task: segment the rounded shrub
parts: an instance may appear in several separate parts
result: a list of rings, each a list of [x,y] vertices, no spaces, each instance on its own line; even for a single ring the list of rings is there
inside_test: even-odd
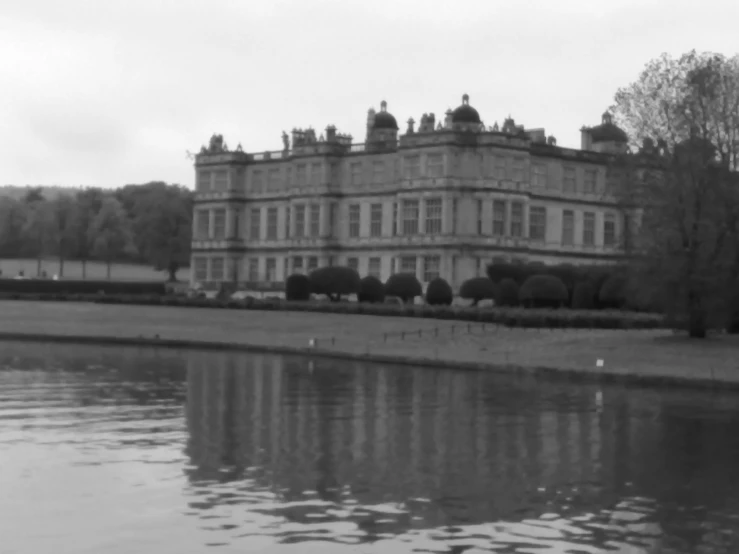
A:
[[[460,288],[460,298],[472,300],[472,305],[475,306],[481,301],[487,299],[495,300],[497,287],[489,277],[474,277],[463,282]]]
[[[376,303],[383,303],[385,299],[385,288],[382,282],[377,278],[373,276],[366,276],[360,280],[360,284],[359,288],[358,297],[359,302]]]
[[[411,273],[398,273],[391,276],[385,284],[385,296],[394,296],[400,298],[402,302],[407,303],[412,302],[415,297],[422,296],[423,292],[422,287],[415,275]]]
[[[557,308],[566,305],[569,299],[567,288],[561,279],[552,275],[540,274],[529,277],[520,288],[519,294],[519,298],[522,304],[527,307],[552,307]]]
[[[598,294],[598,300],[602,307],[609,309],[622,309],[626,303],[626,286],[627,282],[625,276],[618,273],[607,278],[602,284]]]
[[[501,306],[517,306],[519,303],[519,286],[513,279],[508,278],[502,279],[498,287],[495,299],[496,305]]]
[[[591,310],[595,308],[595,300],[596,294],[595,289],[589,281],[581,281],[575,285],[572,297],[572,301],[571,305],[574,310]]]
[[[448,306],[452,304],[453,298],[453,292],[451,286],[442,277],[437,277],[429,282],[426,292],[426,302],[430,305],[441,305]]]
[[[493,283],[498,283],[507,278],[511,279],[520,284],[531,274],[531,269],[525,265],[505,263],[493,263],[487,266],[487,275]]]
[[[311,289],[311,283],[307,275],[299,274],[292,274],[286,279],[285,286],[285,292],[286,300],[291,301],[306,301],[310,299]]]
[[[318,268],[309,274],[310,290],[313,294],[327,295],[332,301],[339,301],[343,295],[359,294],[360,284],[360,277],[356,270],[348,267],[336,266]]]

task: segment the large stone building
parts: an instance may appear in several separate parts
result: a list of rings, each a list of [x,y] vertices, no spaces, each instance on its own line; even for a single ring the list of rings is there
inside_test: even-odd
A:
[[[609,170],[609,160],[627,151],[627,135],[612,122],[609,113],[603,114],[600,126],[582,128],[581,150],[562,148],[541,129],[526,129],[509,118],[500,126],[486,127],[465,94],[459,107],[437,122],[433,113],[423,115],[417,128],[411,118],[403,135],[383,100],[379,112],[369,109],[365,142],[355,143],[330,125],[318,139],[314,130],[292,130],[292,138],[283,132],[283,150],[258,154],[228,149],[221,136],[215,135],[196,157],[196,196],[192,256],[192,280],[207,287],[234,281],[246,289],[277,287],[290,274],[332,264],[355,267],[362,276],[372,274],[384,280],[396,272],[413,272],[424,283],[440,275],[457,288],[464,279],[485,274],[485,266],[494,260],[537,261],[548,263],[609,263],[619,258],[624,217],[614,193],[615,179]]]

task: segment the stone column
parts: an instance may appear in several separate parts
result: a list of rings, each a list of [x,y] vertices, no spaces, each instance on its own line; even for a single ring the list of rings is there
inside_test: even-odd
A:
[[[232,208],[227,207],[225,213],[225,238],[227,239],[233,237],[233,217]]]
[[[208,209],[203,212],[207,213],[208,221],[208,239],[212,239],[214,235],[214,227],[215,223],[214,210],[212,209]]]

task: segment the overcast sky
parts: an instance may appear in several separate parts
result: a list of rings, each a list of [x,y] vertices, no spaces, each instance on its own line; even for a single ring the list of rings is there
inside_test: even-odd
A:
[[[456,108],[465,92],[487,126],[510,115],[527,127],[543,127],[564,146],[579,147],[579,127],[598,123],[618,87],[635,80],[646,62],[666,51],[677,55],[693,48],[731,54],[739,52],[739,2],[733,0],[466,0],[462,1],[356,0],[202,0],[0,0],[0,184],[91,185],[110,186],[159,180],[192,186],[194,172],[185,152],[198,150],[217,131],[233,149],[240,142],[246,151],[280,150],[282,130],[311,126],[321,133],[329,123],[363,141],[367,109],[385,99],[404,133],[409,116],[418,121],[424,112],[435,112],[438,120],[448,108]]]

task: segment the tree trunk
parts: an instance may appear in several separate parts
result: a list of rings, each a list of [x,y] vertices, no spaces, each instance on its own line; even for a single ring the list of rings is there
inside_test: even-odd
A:
[[[58,276],[61,280],[64,274],[64,266],[65,260],[62,254],[59,257],[59,265]]]
[[[689,295],[688,331],[691,338],[706,338],[707,334],[707,324],[705,311],[702,308],[699,296],[696,294],[691,292]]]

